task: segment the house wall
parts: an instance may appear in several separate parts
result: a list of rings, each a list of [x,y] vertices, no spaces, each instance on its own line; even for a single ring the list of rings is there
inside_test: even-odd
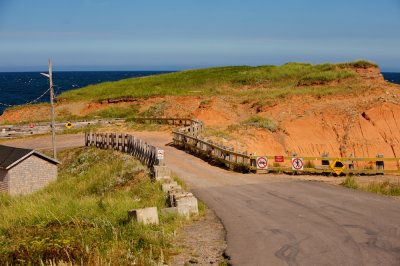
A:
[[[8,178],[7,174],[8,172],[6,170],[0,169],[0,192],[4,192],[7,193],[8,191]]]
[[[51,163],[33,154],[23,161],[9,170],[9,193],[12,195],[22,194],[26,194],[31,193],[40,189],[44,187],[52,181],[56,180],[57,176],[57,165]]]

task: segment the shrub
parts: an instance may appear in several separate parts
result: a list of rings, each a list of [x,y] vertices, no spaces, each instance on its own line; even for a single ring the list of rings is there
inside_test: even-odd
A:
[[[271,119],[258,116],[254,117],[253,117],[241,122],[241,125],[267,129],[272,132],[276,132],[278,127],[277,127],[276,123],[272,120]]]
[[[350,175],[346,177],[346,178],[341,185],[348,188],[354,189],[358,189],[359,187],[359,186],[354,176],[350,176]]]
[[[339,67],[344,68],[348,67],[361,68],[371,68],[369,67],[375,68],[379,66],[373,62],[366,60],[358,60],[354,62],[352,62],[339,64]]]
[[[315,164],[311,161],[309,160],[305,162],[304,167],[305,168],[315,168]]]

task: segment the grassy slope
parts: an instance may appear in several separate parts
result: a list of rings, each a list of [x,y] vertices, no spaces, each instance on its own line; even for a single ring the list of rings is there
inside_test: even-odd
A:
[[[127,211],[136,208],[155,206],[160,208],[165,206],[165,198],[159,187],[151,183],[142,165],[131,157],[120,153],[93,149],[77,149],[69,151],[64,151],[60,156],[63,162],[59,174],[58,180],[43,190],[28,196],[12,197],[0,194],[0,265],[29,264],[39,265],[41,261],[61,261],[87,265],[97,264],[127,265],[135,261],[140,265],[147,265],[154,261],[162,260],[162,256],[168,257],[171,236],[180,222],[176,217],[161,217],[161,224],[157,226],[145,227],[127,222]]]
[[[244,66],[211,68],[185,71],[167,74],[122,80],[115,82],[108,82],[90,86],[80,89],[66,92],[59,96],[59,98],[72,101],[77,100],[88,100],[92,101],[112,98],[129,97],[142,97],[172,95],[202,95],[206,96],[211,95],[228,95],[245,96],[258,95],[258,91],[251,90],[246,92],[242,90],[243,86],[248,86],[266,89],[270,89],[269,94],[275,97],[280,97],[285,96],[288,92],[288,88],[301,87],[296,89],[295,93],[318,93],[312,89],[308,90],[307,86],[318,84],[323,84],[327,82],[346,79],[354,76],[354,72],[350,70],[353,67],[362,67],[377,66],[372,63],[365,61],[357,61],[357,62],[341,64],[329,64],[315,65],[300,63],[290,63],[279,66],[264,66],[254,67]],[[330,88],[331,93],[342,89],[342,87]]]
[[[387,180],[380,182],[372,182],[368,184],[361,184],[357,182],[356,177],[352,176],[348,176],[341,185],[348,188],[361,190],[378,194],[392,196],[400,196],[400,184],[399,182],[395,183],[388,180]]]

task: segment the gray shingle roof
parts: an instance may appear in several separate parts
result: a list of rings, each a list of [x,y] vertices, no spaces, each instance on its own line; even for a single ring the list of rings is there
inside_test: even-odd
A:
[[[55,164],[59,164],[59,162],[36,151],[31,149],[18,148],[9,146],[1,145],[0,146],[0,169],[5,169],[7,170],[11,168],[17,164],[31,155],[34,154],[43,159]]]

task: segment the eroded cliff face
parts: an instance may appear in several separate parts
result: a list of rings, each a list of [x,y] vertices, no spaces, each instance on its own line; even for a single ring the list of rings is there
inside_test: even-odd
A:
[[[374,157],[378,154],[383,154],[387,157],[397,157],[400,153],[400,106],[393,103],[382,103],[363,112],[358,112],[342,113],[328,110],[324,113],[311,116],[302,117],[289,122],[283,122],[282,129],[286,132],[281,150],[274,150],[278,153],[282,152],[291,153],[296,152],[300,154],[312,156],[327,152],[333,156],[350,156],[351,154],[357,157]]]
[[[342,85],[351,88],[349,92],[321,96],[301,95],[295,94],[279,100],[272,104],[260,108],[253,102],[229,95],[208,97],[196,96],[173,96],[142,98],[133,102],[116,102],[96,103],[90,102],[58,103],[56,109],[58,116],[67,113],[77,116],[86,115],[110,107],[129,107],[135,104],[141,112],[151,107],[160,105],[164,106],[163,115],[167,117],[193,117],[203,120],[208,127],[221,133],[214,136],[216,141],[220,141],[227,146],[233,146],[237,150],[266,155],[291,155],[295,153],[305,156],[317,156],[326,151],[332,156],[374,157],[378,154],[382,154],[386,157],[400,157],[400,86],[385,82],[378,68],[357,68],[353,70],[359,74],[355,80],[358,89],[352,89],[353,83]],[[48,106],[31,106],[14,110],[9,110],[0,118],[0,122],[5,121],[18,122],[22,119],[44,119],[49,116]],[[240,126],[240,122],[254,116],[266,117],[275,121],[277,125],[277,129],[274,133],[266,129],[261,129]],[[337,84],[326,86],[317,86],[310,88],[314,90],[325,90]],[[222,137],[225,133],[230,137]]]
[[[257,113],[254,109],[248,116],[256,115],[269,118],[277,122],[279,128],[275,133],[265,129],[245,128],[239,128],[230,133],[231,137],[224,138],[225,145],[234,147],[241,151],[246,150],[252,153],[268,155],[291,155],[295,153],[305,156],[319,156],[326,151],[330,156],[344,157],[352,155],[358,157],[374,157],[378,154],[382,154],[386,157],[400,157],[400,86],[389,84],[384,81],[378,69],[361,69],[365,85],[368,90],[362,90],[355,94],[343,95],[330,95],[319,98],[310,96],[294,96],[284,100]],[[207,125],[215,121],[210,117],[200,116]],[[220,112],[232,114],[232,109],[227,112],[219,109]],[[215,111],[213,116],[219,116]],[[247,106],[248,111],[252,110]]]

